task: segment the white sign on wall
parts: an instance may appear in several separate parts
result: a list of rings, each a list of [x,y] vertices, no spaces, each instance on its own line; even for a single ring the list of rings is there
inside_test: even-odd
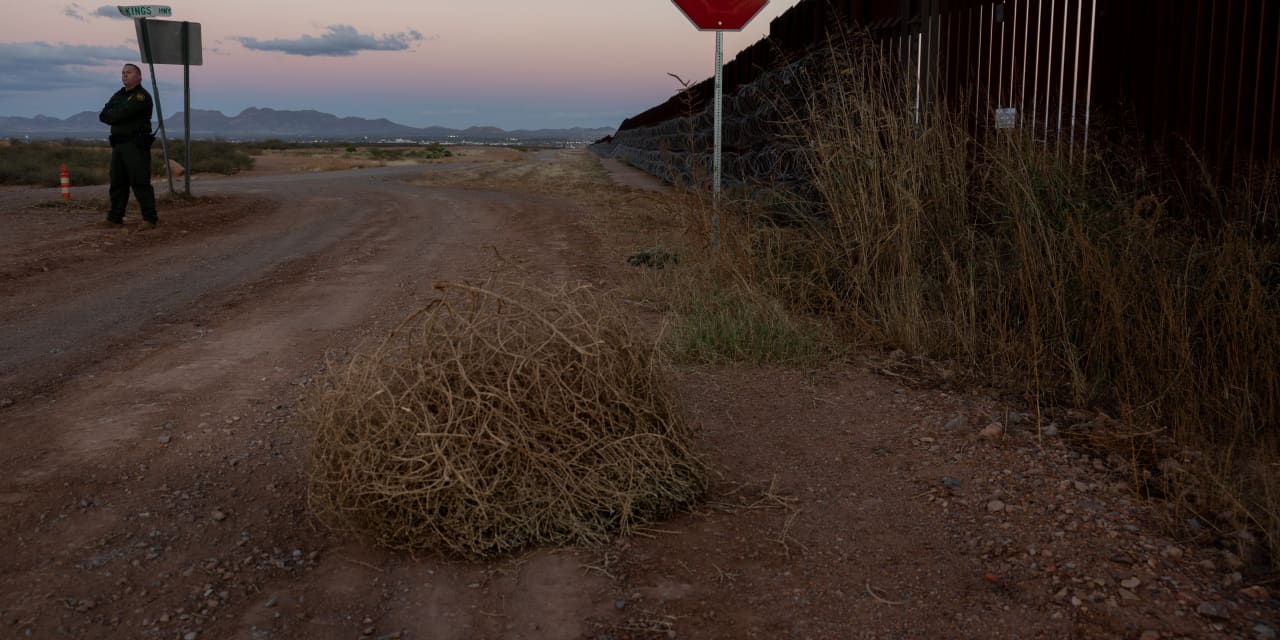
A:
[[[996,110],[996,127],[999,129],[1005,129],[1014,128],[1017,123],[1017,110],[1013,106],[1006,108],[1000,108]]]

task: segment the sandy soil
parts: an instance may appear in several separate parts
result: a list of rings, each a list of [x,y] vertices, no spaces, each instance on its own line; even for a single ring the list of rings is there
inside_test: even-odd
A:
[[[196,201],[166,204],[155,232],[111,231],[91,227],[102,215],[101,190],[79,190],[71,204],[58,203],[55,190],[5,190],[0,198],[0,432],[0,534],[8,543],[0,564],[0,636],[44,638],[1100,638],[1267,638],[1280,629],[1276,579],[1228,552],[1165,536],[1160,505],[1135,500],[1113,461],[1074,451],[989,394],[910,383],[911,371],[925,365],[903,354],[865,354],[819,371],[750,367],[680,367],[673,383],[718,472],[712,493],[698,510],[600,548],[531,549],[517,557],[481,563],[384,551],[319,527],[304,505],[307,428],[297,415],[298,399],[329,358],[343,358],[431,299],[433,280],[516,272],[554,282],[583,281],[625,292],[636,275],[624,257],[649,243],[642,220],[660,210],[656,185],[580,151],[480,151],[451,162],[318,173],[275,158],[250,175],[198,181]],[[1083,429],[1105,416],[1064,416],[1062,430]],[[656,313],[633,303],[638,322],[656,324]]]
[[[281,150],[267,150],[255,157],[254,175],[276,175],[280,174],[358,169],[392,165],[435,164],[450,164],[505,161],[517,161],[524,157],[524,153],[514,148],[458,145],[449,147],[451,153],[449,157],[427,160],[378,161],[358,154],[354,157],[339,150],[323,149],[314,150],[305,148]],[[381,148],[388,150],[400,149],[412,151],[418,147],[398,147],[386,146]]]

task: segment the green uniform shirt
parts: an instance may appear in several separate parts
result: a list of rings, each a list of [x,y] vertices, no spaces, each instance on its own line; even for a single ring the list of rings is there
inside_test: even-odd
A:
[[[98,115],[101,122],[110,125],[110,135],[125,137],[141,133],[151,133],[152,98],[147,91],[139,85],[131,90],[123,87],[112,96]]]

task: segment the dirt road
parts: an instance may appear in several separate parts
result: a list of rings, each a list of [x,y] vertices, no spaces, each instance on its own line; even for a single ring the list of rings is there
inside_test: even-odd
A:
[[[472,181],[440,177],[489,165],[455,164],[253,176],[197,183],[198,201],[163,208],[161,228],[145,233],[91,228],[101,215],[100,191],[82,190],[70,206],[55,202],[50,191],[0,191],[0,452],[0,537],[0,636],[47,638],[656,638],[1053,637],[1236,637],[1278,628],[1276,599],[1240,591],[1257,582],[1238,558],[1160,535],[1153,507],[1133,500],[1107,463],[1037,436],[989,397],[908,388],[859,364],[812,372],[764,368],[682,367],[675,383],[721,474],[705,508],[604,548],[533,549],[521,557],[479,564],[390,553],[318,528],[304,506],[307,430],[296,415],[298,398],[329,357],[341,358],[428,302],[435,279],[477,278],[510,268],[551,282],[586,281],[613,287],[627,278],[620,249],[629,241],[601,227],[587,200],[546,185],[565,180],[622,201],[641,197],[582,152],[545,152],[501,159]],[[516,189],[511,180],[534,178],[557,166],[561,177]],[[977,431],[999,418],[1008,424],[1002,438],[980,438]],[[517,177],[486,185],[483,175]]]

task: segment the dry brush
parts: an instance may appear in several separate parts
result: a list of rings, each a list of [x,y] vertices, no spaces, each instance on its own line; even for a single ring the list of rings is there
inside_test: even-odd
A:
[[[487,557],[538,544],[596,543],[684,509],[700,498],[706,487],[706,467],[693,448],[694,430],[686,423],[668,387],[668,372],[659,352],[602,294],[587,287],[547,290],[520,285],[442,283],[440,299],[405,322],[376,349],[335,367],[309,401],[307,415],[315,430],[310,479],[310,502],[323,519],[336,527],[360,533],[384,546],[409,550],[436,550],[465,557]]]

